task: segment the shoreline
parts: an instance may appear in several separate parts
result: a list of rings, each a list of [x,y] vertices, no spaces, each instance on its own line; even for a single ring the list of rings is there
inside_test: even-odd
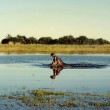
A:
[[[5,53],[9,54],[7,53],[12,54],[10,53],[14,54],[12,53],[25,54],[33,54],[38,53],[42,54],[46,54],[50,53],[49,54],[53,52],[59,54],[57,53],[62,54],[110,54],[110,45],[58,45],[60,44],[56,45],[52,45],[36,44],[14,44],[16,45],[12,44],[14,45],[4,44],[0,44],[0,53]]]
[[[94,110],[101,109],[106,108],[104,109],[109,109],[110,107],[110,101],[109,103],[110,94],[103,94],[85,93],[79,93],[69,92],[57,91],[45,89],[29,90],[25,90],[24,88],[21,92],[17,93],[13,93],[9,95],[0,95],[0,102],[2,102],[2,108],[7,108],[5,107],[12,108],[13,108],[17,106],[20,109],[26,109],[27,107],[27,110],[32,108],[35,109],[40,107],[42,109],[47,109],[54,108],[55,110],[60,109],[65,110],[65,108],[68,109],[91,109],[93,108]]]

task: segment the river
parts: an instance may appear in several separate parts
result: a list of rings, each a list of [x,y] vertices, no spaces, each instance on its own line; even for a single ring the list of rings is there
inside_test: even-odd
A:
[[[56,74],[52,80],[51,75],[52,77],[54,70],[49,67],[43,65],[47,65],[51,63],[52,59],[52,57],[48,54],[2,54],[1,52],[0,57],[0,94],[6,94],[12,92],[16,92],[24,88],[29,90],[34,89],[44,88],[49,89],[51,88],[57,90],[66,91],[81,92],[104,93],[110,93],[110,54],[58,54],[59,57],[66,63],[70,63],[74,64],[76,63],[80,64],[81,63],[88,64],[107,65],[103,68],[71,68],[61,69],[57,75]]]

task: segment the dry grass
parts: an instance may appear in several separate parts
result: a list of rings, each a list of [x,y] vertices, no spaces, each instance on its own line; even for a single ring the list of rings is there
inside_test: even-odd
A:
[[[23,107],[25,109],[24,107],[33,107],[33,109],[33,110],[37,110],[35,108],[39,107],[44,110],[43,108],[45,108],[45,110],[52,110],[49,108],[56,108],[64,110],[69,109],[74,110],[75,108],[79,110],[79,109],[83,110],[87,109],[88,110],[90,109],[99,110],[105,109],[103,110],[109,110],[110,106],[110,100],[109,102],[110,96],[109,97],[106,93],[106,96],[105,96],[102,94],[83,93],[65,92],[61,91],[57,91],[46,89],[39,89],[37,90],[31,90],[25,91],[22,93],[21,91],[20,93],[18,92],[14,94],[14,93],[11,95],[1,95],[0,98],[1,99],[0,101],[3,102],[3,100],[5,100],[4,103],[2,103],[2,107],[4,104],[4,106],[13,108],[14,106],[21,107],[19,108]],[[27,109],[30,110],[32,109]]]
[[[28,45],[21,44],[17,44],[13,45],[15,44],[10,45],[6,44],[0,44],[0,52],[9,53],[49,53],[53,52],[58,53],[63,53],[67,54],[67,53],[71,54],[78,53],[110,53],[110,45],[51,45],[35,44],[26,44]]]

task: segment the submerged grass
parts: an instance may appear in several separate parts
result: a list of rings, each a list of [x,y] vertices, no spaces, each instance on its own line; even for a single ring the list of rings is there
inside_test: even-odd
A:
[[[4,44],[0,44],[0,52],[11,53],[49,53],[53,52],[58,53],[67,53],[71,54],[76,53],[110,53],[110,45],[57,45],[59,44],[55,45],[51,45],[35,44],[14,44],[16,45],[12,44],[14,45]]]
[[[41,90],[43,89],[39,90],[32,90],[31,93],[32,94],[35,96],[50,95],[65,95],[65,92],[58,92],[46,90]]]
[[[0,96],[0,99],[4,100],[3,99],[8,100],[8,102],[10,102],[9,100],[17,101],[17,104],[20,106],[24,104],[26,105],[24,106],[33,107],[50,108],[54,107],[58,108],[62,108],[62,109],[66,107],[67,108],[79,108],[77,107],[84,108],[89,108],[94,107],[100,109],[104,108],[106,109],[110,109],[110,96],[108,95],[104,96],[106,95],[91,94],[87,93],[83,94],[85,93],[81,93],[65,92],[49,90],[41,89],[39,90],[31,90],[26,92],[28,93],[24,94],[18,94]],[[9,104],[6,103],[4,104],[9,106]],[[18,101],[19,99],[19,103]],[[55,110],[57,110],[56,108]]]

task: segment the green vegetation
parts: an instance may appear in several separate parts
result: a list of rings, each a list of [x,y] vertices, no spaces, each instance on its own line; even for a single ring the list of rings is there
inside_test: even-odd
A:
[[[103,109],[101,108],[109,109],[110,105],[110,96],[108,95],[104,96],[103,94],[101,95],[89,93],[81,93],[65,92],[57,91],[45,89],[41,89],[37,90],[34,90],[26,91],[16,94],[12,93],[14,94],[7,96],[9,95],[0,96],[0,99],[2,99],[2,102],[5,98],[4,105],[7,106],[12,106],[13,102],[13,101],[17,103],[16,104],[14,103],[15,105],[17,104],[17,106],[21,106],[22,108],[22,106],[35,107],[35,108],[37,107],[46,108],[48,109],[53,107],[53,108],[55,107],[60,108],[64,108],[66,107],[67,109],[72,108],[78,108],[76,107],[85,108],[94,108],[94,109],[95,110],[95,108],[97,109]],[[11,104],[6,103],[6,99],[8,102],[12,102],[12,104],[10,103]]]
[[[10,35],[9,34],[6,38],[1,41],[2,44],[0,44],[0,52],[11,53],[49,53],[53,52],[58,53],[67,53],[71,54],[76,53],[110,53],[110,42],[101,38],[97,39],[90,39],[85,36],[80,36],[76,38],[75,39],[72,35],[66,36],[61,37],[57,39],[53,39],[50,37],[42,37],[38,39],[37,39],[33,37],[28,37],[20,35],[13,37]]]
[[[6,38],[1,41],[2,44],[7,44],[11,42],[15,43],[14,44],[18,43],[23,44],[60,44],[71,45],[69,44],[74,45],[72,44],[77,45],[97,45],[110,44],[110,42],[106,40],[101,38],[97,39],[90,39],[85,36],[80,36],[76,38],[75,38],[71,35],[61,37],[57,39],[54,39],[50,37],[42,37],[38,39],[37,39],[33,37],[29,37],[29,38],[25,36],[19,35],[18,35],[14,37],[10,35],[9,34]]]
[[[53,52],[58,53],[63,53],[67,54],[67,53],[71,54],[78,53],[110,53],[110,45],[62,45],[64,44],[60,45],[62,44],[57,45],[59,44],[52,45],[44,44],[46,45],[40,44],[25,44],[27,45],[21,44],[4,44],[6,45],[0,44],[0,52],[9,53],[49,53]]]

